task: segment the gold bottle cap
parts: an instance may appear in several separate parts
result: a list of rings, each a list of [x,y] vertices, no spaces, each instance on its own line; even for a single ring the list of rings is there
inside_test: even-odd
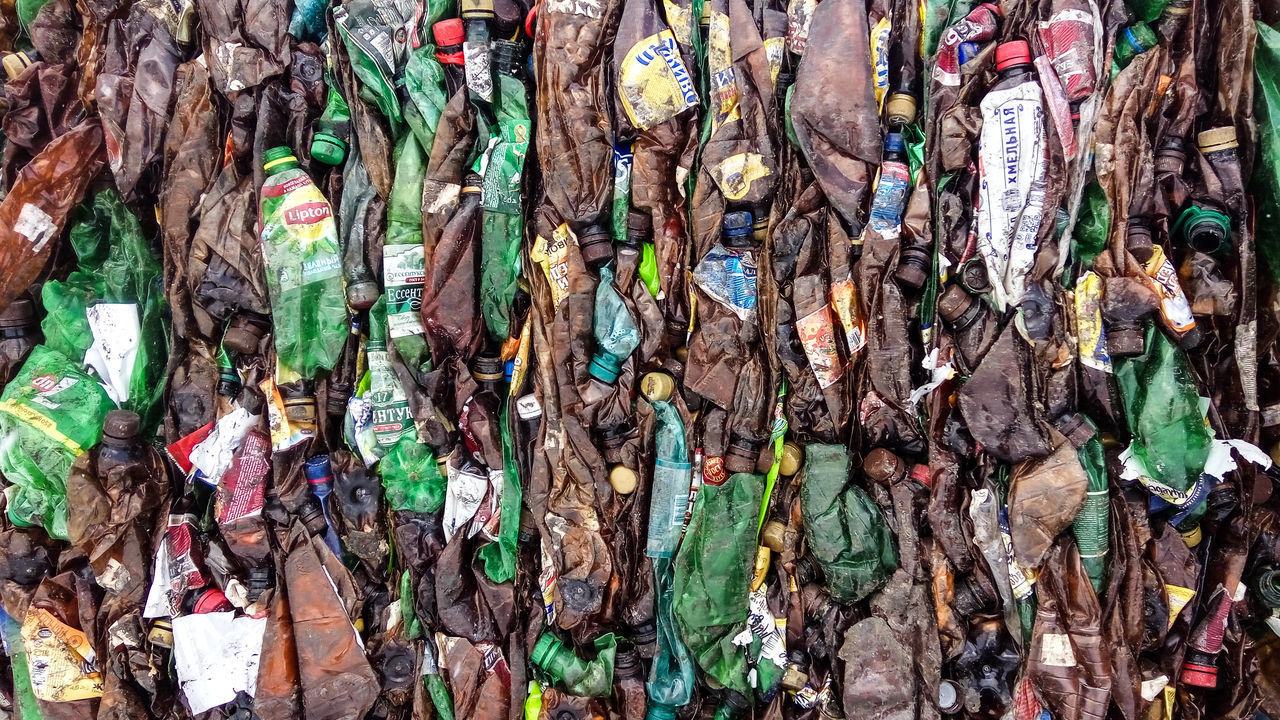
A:
[[[771,520],[765,524],[762,533],[762,544],[774,552],[782,552],[785,545],[785,537],[786,527],[782,522],[775,520]]]
[[[798,692],[806,687],[808,680],[808,675],[792,664],[786,669],[780,682],[781,687],[788,692]]]
[[[617,465],[612,468],[609,475],[609,481],[615,492],[625,495],[632,493],[636,488],[638,484],[638,477],[635,471],[623,465]]]
[[[9,79],[13,80],[20,76],[24,70],[32,64],[30,57],[24,52],[17,52],[6,55],[1,62]]]
[[[804,450],[798,445],[791,442],[786,442],[783,446],[781,459],[779,465],[779,473],[785,477],[790,477],[795,475],[800,469],[804,460]]]
[[[1197,135],[1197,144],[1201,152],[1205,153],[1236,148],[1238,144],[1236,129],[1232,126],[1224,126],[1204,131]]]
[[[675,388],[674,377],[664,372],[655,371],[645,374],[641,380],[641,391],[650,402],[666,401],[671,398]]]
[[[151,644],[160,647],[172,649],[173,645],[173,636],[171,623],[167,620],[163,619],[156,619],[153,624],[148,634],[148,639]]]
[[[905,125],[911,123],[915,118],[917,107],[916,99],[911,94],[898,92],[890,95],[887,102],[887,119],[890,125],[897,124]]]

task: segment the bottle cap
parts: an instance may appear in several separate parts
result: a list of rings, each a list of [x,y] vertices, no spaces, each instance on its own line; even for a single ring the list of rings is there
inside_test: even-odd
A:
[[[926,487],[932,487],[932,473],[929,465],[922,463],[918,463],[913,465],[909,474],[910,478],[920,483]]]
[[[1159,42],[1157,36],[1145,22],[1138,22],[1124,30],[1121,37],[1132,49],[1134,55],[1140,54],[1155,47]]]
[[[1202,539],[1202,531],[1199,523],[1186,530],[1179,530],[1180,534],[1188,548],[1193,548],[1198,546]]]
[[[545,669],[552,657],[560,651],[563,646],[562,642],[552,634],[545,633],[540,636],[530,657],[531,661],[536,665]]]
[[[950,283],[944,291],[937,304],[938,312],[942,319],[957,330],[963,330],[975,322],[981,311],[981,305],[978,299],[966,292],[962,287]]]
[[[725,469],[732,474],[755,472],[758,457],[761,445],[747,438],[739,437],[733,437],[724,458]]]
[[[888,132],[885,137],[884,150],[888,152],[905,152],[906,146],[902,134],[898,132]]]
[[[902,248],[894,275],[899,284],[910,290],[919,290],[926,282],[932,259],[927,249],[918,245],[908,245]]]
[[[750,212],[744,211],[736,211],[723,214],[722,227],[725,245],[732,247],[741,247],[748,244],[752,230],[752,216]]]
[[[31,299],[25,295],[17,298],[10,303],[0,315],[0,328],[32,326],[36,324],[35,307]]]
[[[779,685],[786,691],[794,693],[804,689],[808,683],[808,675],[794,665],[789,665],[784,672]]]
[[[671,398],[675,388],[674,378],[665,372],[655,371],[642,376],[640,390],[650,402],[666,401]]]
[[[317,131],[314,135],[310,150],[312,158],[321,163],[332,166],[337,166],[343,162],[347,148],[347,143],[342,139],[327,132]]]
[[[135,441],[140,431],[141,419],[137,413],[127,410],[111,410],[106,415],[103,428],[103,441],[108,444],[114,446],[128,445]]]
[[[332,468],[330,456],[326,454],[320,454],[307,459],[304,465],[304,472],[309,483],[314,485],[332,481]]]
[[[1142,217],[1130,217],[1126,232],[1126,249],[1141,263],[1146,264],[1153,254],[1153,232],[1149,219]]]
[[[615,654],[615,670],[628,670],[638,666],[640,658],[634,647],[619,647]]]
[[[971,293],[980,295],[989,292],[993,289],[983,257],[974,256],[962,264],[960,271],[960,284]]]
[[[366,310],[372,307],[381,294],[378,284],[372,281],[364,280],[351,283],[346,286],[346,299],[350,308],[357,311]]]
[[[944,679],[939,683],[939,692],[938,699],[939,709],[946,714],[954,714],[960,712],[964,704],[964,693],[959,684],[952,680]]]
[[[498,356],[481,354],[475,357],[472,362],[471,372],[474,379],[478,382],[500,382],[504,376],[503,360]]]
[[[590,361],[588,369],[590,375],[604,383],[613,383],[617,378],[621,370],[621,365],[612,355],[606,353],[593,355]]]
[[[972,72],[972,70],[967,70],[963,67],[975,58],[981,53],[981,49],[977,43],[969,41],[960,43],[957,49],[958,61],[962,67],[962,73]]]
[[[234,606],[220,589],[214,588],[210,588],[202,593],[195,602],[193,608],[193,613],[198,614],[203,614],[215,612],[222,612],[232,610]]]
[[[1180,348],[1187,350],[1191,350],[1199,346],[1205,337],[1199,324],[1192,326],[1179,340],[1178,344]]]
[[[1132,357],[1142,355],[1145,349],[1145,335],[1141,328],[1135,327],[1112,326],[1107,328],[1105,340],[1109,355],[1113,357]]]
[[[628,495],[635,491],[638,484],[638,477],[635,471],[623,465],[617,465],[611,469],[609,476],[609,481],[615,492],[624,495]]]
[[[30,56],[25,52],[8,53],[1,62],[9,80],[17,79],[32,63]]]
[[[887,103],[887,120],[890,126],[897,125],[906,125],[914,121],[917,110],[917,103],[915,97],[908,93],[896,92],[889,95]]]
[[[1224,126],[1202,131],[1197,136],[1197,144],[1201,152],[1205,154],[1222,150],[1235,149],[1238,145],[1236,128],[1232,126]]]
[[[465,37],[465,32],[462,18],[451,18],[434,23],[432,27],[432,33],[437,46],[444,47],[463,44]]]
[[[265,324],[257,318],[242,314],[234,317],[224,334],[222,344],[229,350],[243,354],[253,354],[257,352],[260,342],[266,331]]]
[[[279,146],[268,149],[264,152],[263,159],[263,167],[264,171],[269,171],[278,166],[292,162],[296,164],[297,160],[293,153],[292,149],[286,146]]]
[[[482,193],[484,179],[481,174],[473,172],[469,172],[464,177],[461,193],[463,194]]]
[[[650,643],[656,642],[656,624],[651,620],[647,620],[631,627],[631,638],[634,644],[639,645],[646,645]]]
[[[779,473],[785,477],[790,477],[795,475],[801,467],[804,459],[804,450],[798,445],[791,442],[787,442],[783,444],[782,455],[779,465]]]
[[[628,213],[627,222],[626,239],[629,244],[638,245],[651,239],[653,235],[653,229],[652,218],[649,213],[632,209]]]
[[[493,0],[459,0],[460,14],[464,20],[492,20],[495,16],[494,4]]]
[[[1028,43],[1023,40],[1014,40],[999,44],[996,49],[996,70],[1000,71],[1017,66],[1031,63],[1031,51]]]
[[[148,640],[152,645],[168,649],[172,649],[173,645],[173,635],[171,622],[167,619],[162,618],[158,618],[153,621],[148,634]]]
[[[1184,660],[1180,677],[1182,683],[1189,686],[1205,688],[1215,688],[1217,684],[1217,678],[1216,655],[1211,655],[1192,649],[1188,649],[1186,658]]]
[[[875,482],[884,485],[889,485],[901,479],[906,474],[906,466],[904,460],[893,452],[883,448],[875,448],[868,453],[863,462],[863,470],[865,475]]]
[[[1080,413],[1069,413],[1056,419],[1054,425],[1077,449],[1082,447],[1097,434],[1094,426],[1088,422],[1085,416]]]
[[[579,249],[584,263],[592,267],[601,267],[613,259],[614,254],[610,235],[604,228],[598,225],[590,225],[578,235]]]
[[[674,720],[678,717],[676,708],[650,700],[647,707],[646,720]],[[708,7],[711,4],[707,3]]]
[[[1274,609],[1280,609],[1280,566],[1276,566],[1261,571],[1255,584],[1259,600],[1267,607]]]
[[[771,520],[765,524],[762,533],[762,544],[772,551],[781,553],[785,546],[785,537],[786,527],[782,522],[775,520]]]

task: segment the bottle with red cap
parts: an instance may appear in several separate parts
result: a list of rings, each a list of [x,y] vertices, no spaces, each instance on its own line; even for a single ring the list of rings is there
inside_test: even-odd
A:
[[[1030,47],[1025,40],[1013,40],[996,47],[996,65],[1000,78],[980,102],[983,123],[979,141],[980,179],[976,218],[977,251],[986,263],[997,310],[1018,305],[1025,293],[1027,276],[1034,265],[1039,245],[1039,232],[1045,212],[1049,159],[1044,95],[1034,74]]]
[[[463,46],[465,35],[463,21],[459,18],[452,18],[435,23],[431,28],[437,47],[435,54],[437,59],[441,64],[445,74],[448,96],[452,97],[458,90],[466,85]]]

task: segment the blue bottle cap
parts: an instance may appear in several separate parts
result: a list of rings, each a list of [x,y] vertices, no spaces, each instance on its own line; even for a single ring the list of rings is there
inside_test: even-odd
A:
[[[317,484],[332,481],[332,470],[329,455],[323,454],[306,459],[304,467],[304,472],[310,484]]]
[[[884,147],[885,151],[894,152],[905,152],[905,143],[901,133],[895,132],[891,132],[886,134]]]

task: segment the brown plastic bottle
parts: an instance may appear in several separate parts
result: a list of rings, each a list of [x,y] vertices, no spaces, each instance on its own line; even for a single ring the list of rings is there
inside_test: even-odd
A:
[[[619,648],[615,656],[614,675],[614,709],[622,720],[642,720],[646,717],[647,705],[645,686],[645,674],[640,655],[634,647]]]
[[[34,303],[29,298],[24,296],[13,301],[6,310],[0,313],[0,386],[7,384],[17,372],[35,346],[44,340],[35,311]]]
[[[433,361],[439,367],[450,358],[457,357],[467,360],[479,349],[484,329],[479,306],[478,287],[480,208],[483,177],[470,172],[465,179],[457,209],[446,225],[429,263],[422,302],[422,314]]]
[[[130,596],[139,603],[143,600],[153,556],[152,542],[168,491],[168,481],[164,463],[156,450],[140,441],[140,416],[128,410],[113,410],[106,415],[101,444],[76,459],[67,479],[69,537],[73,544],[87,555],[101,586],[117,594]]]
[[[7,259],[0,267],[0,310],[5,308],[22,293],[28,290],[43,270],[58,241],[58,237],[71,209],[80,203],[89,184],[103,168],[105,161],[103,130],[97,121],[88,121],[52,141],[23,168],[0,204],[0,257]]]

